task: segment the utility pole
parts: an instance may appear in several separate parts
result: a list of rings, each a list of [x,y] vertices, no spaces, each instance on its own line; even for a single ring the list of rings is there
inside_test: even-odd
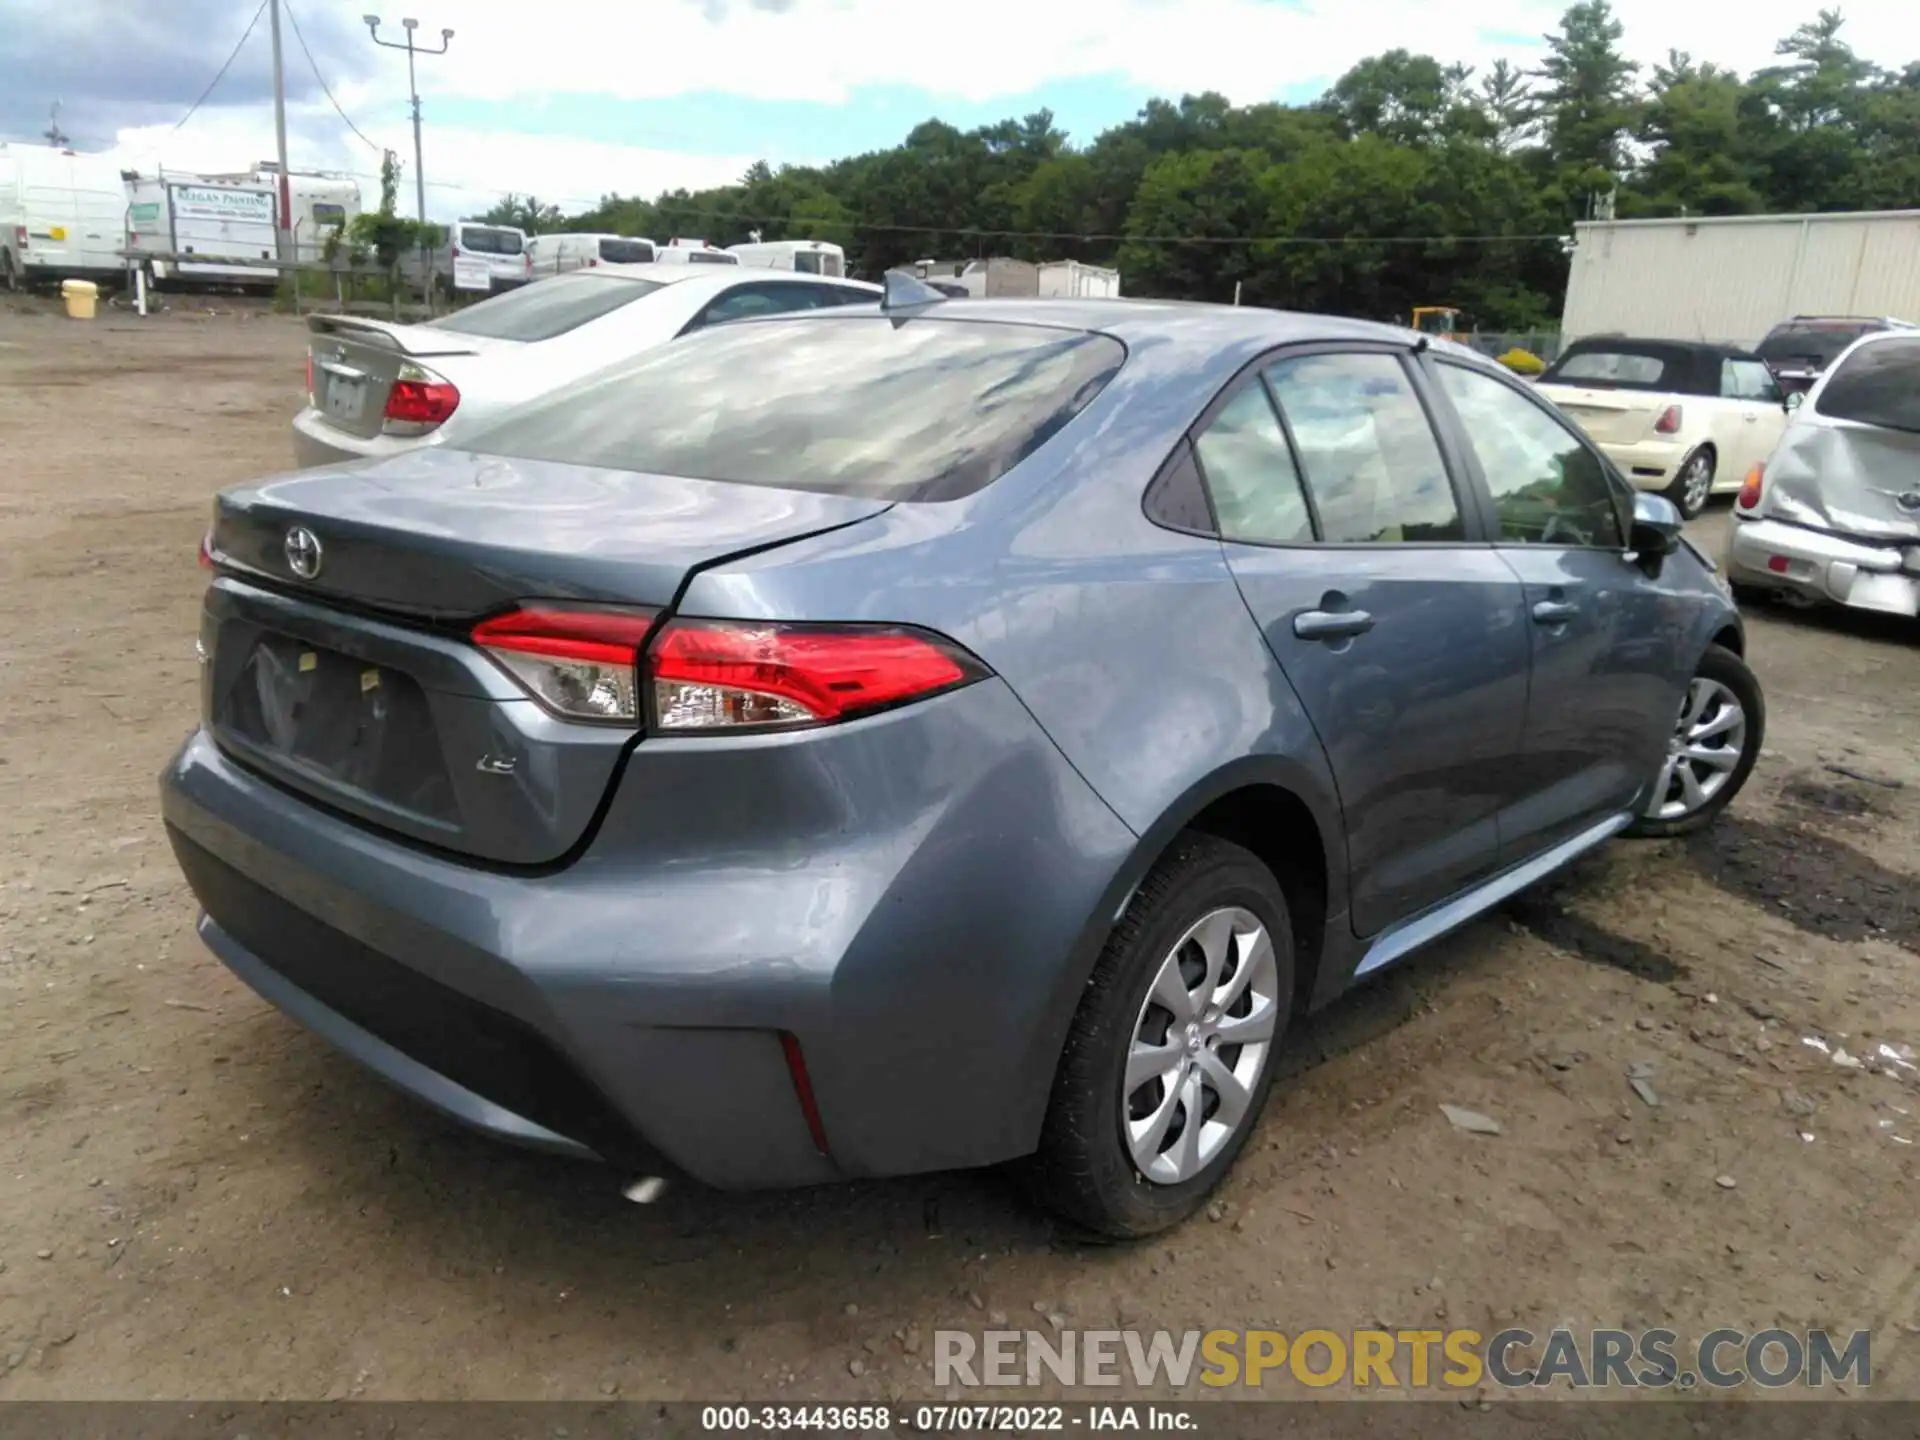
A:
[[[425,222],[424,176],[421,136],[421,110],[415,75],[415,54],[439,55],[446,53],[455,31],[449,29],[441,30],[442,44],[437,50],[415,45],[414,33],[419,23],[413,18],[403,18],[401,23],[406,35],[405,44],[381,40],[378,35],[380,17],[367,13],[363,18],[375,43],[387,48],[403,49],[408,53],[409,81],[416,160],[417,219]]]
[[[58,127],[58,113],[61,107],[61,102],[55,99],[50,108],[50,124],[47,130],[43,132],[51,146],[55,148],[65,148],[69,143],[69,137]]]
[[[280,0],[269,0],[278,175],[276,215],[276,256],[283,264],[298,258],[293,253],[293,222],[291,210],[289,167],[286,132],[284,67],[282,54]]]

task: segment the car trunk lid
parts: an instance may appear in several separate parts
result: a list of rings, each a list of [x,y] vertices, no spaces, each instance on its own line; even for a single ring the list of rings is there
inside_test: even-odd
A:
[[[466,636],[475,620],[530,600],[611,604],[656,610],[670,606],[690,574],[706,564],[803,538],[885,512],[884,501],[474,455],[434,447],[369,468],[306,472],[221,494],[210,546],[221,575],[209,592],[203,625],[205,719],[224,748],[274,779],[339,811],[407,837],[491,862],[538,865],[561,859],[587,831],[637,726],[564,721],[544,709]]]
[[[1676,399],[1664,393],[1547,383],[1536,387],[1584,430],[1597,444],[1633,445],[1648,438],[1657,419]]]
[[[405,363],[420,363],[458,386],[462,369],[476,357],[524,349],[521,343],[442,331],[429,326],[407,325],[351,316],[314,316],[309,319],[312,405],[327,425],[366,439],[381,433],[390,392]]]

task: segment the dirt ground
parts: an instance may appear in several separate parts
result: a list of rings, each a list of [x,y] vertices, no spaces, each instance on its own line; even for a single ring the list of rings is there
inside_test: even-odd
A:
[[[1210,1215],[1152,1245],[1087,1249],[1030,1212],[995,1175],[957,1175],[754,1198],[677,1191],[649,1209],[623,1202],[609,1172],[515,1152],[459,1132],[380,1085],[266,1006],[203,951],[156,814],[155,775],[196,717],[197,545],[216,486],[282,467],[303,364],[300,327],[270,314],[108,315],[86,326],[15,307],[0,325],[0,1306],[0,1397],[930,1398],[931,1331],[1058,1318],[1075,1327],[1594,1326],[1874,1328],[1874,1394],[1920,1395],[1920,1082],[1892,1061],[1845,1069],[1803,1036],[1867,1057],[1920,1039],[1920,640],[1897,626],[1768,610],[1751,616],[1751,655],[1770,697],[1769,743],[1753,784],[1718,829],[1694,842],[1618,844],[1299,1029],[1258,1138]],[[1494,1116],[1503,1133],[1477,1137],[1449,1127],[1443,1101]],[[1724,504],[1697,524],[1717,546]],[[1641,1064],[1657,1107],[1628,1086]]]

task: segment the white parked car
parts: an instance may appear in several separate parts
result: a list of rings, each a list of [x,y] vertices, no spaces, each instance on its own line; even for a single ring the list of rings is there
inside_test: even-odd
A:
[[[1738,490],[1750,470],[1767,458],[1787,426],[1786,398],[1766,363],[1750,351],[1725,345],[1591,336],[1575,342],[1539,377],[1537,389],[1584,429],[1635,488],[1666,494],[1688,519],[1700,514],[1712,494]]]
[[[1910,617],[1920,615],[1920,329],[1877,330],[1856,341],[1828,366],[1801,402],[1773,455],[1746,480],[1734,508],[1726,559],[1726,575],[1742,595],[1774,595],[1798,603],[1825,603]]]
[[[881,288],[864,282],[727,267],[655,264],[595,267],[549,278],[481,302],[429,324],[409,326],[345,315],[316,315],[309,318],[308,403],[293,420],[294,459],[301,466],[383,457],[423,444],[457,442],[513,406],[574,382],[587,374],[704,326],[753,315],[878,301]]]
[[[536,279],[561,273],[608,264],[631,264],[652,263],[656,258],[656,248],[650,239],[606,233],[562,233],[534,236],[528,240],[527,249],[531,277]]]

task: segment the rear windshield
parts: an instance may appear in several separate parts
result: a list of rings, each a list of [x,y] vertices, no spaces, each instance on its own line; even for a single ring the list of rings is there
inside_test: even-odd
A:
[[[1814,323],[1779,325],[1762,341],[1757,350],[1759,356],[1775,367],[1792,369],[1804,366],[1822,370],[1860,336],[1884,328],[1871,323]]]
[[[501,340],[537,342],[560,336],[663,288],[659,282],[583,272],[558,275],[486,299],[433,324],[435,329]]]
[[[654,246],[643,240],[615,239],[601,239],[598,246],[598,257],[606,263],[649,263],[655,259]]]
[[[949,500],[987,486],[1043,443],[1095,397],[1124,362],[1125,348],[1108,336],[1037,326],[821,315],[817,318],[745,322],[703,330],[610,368],[573,390],[524,406],[469,443],[479,452],[641,472],[895,500]]]
[[[1669,365],[1665,359],[1656,355],[1623,351],[1587,350],[1566,355],[1540,377],[1544,383],[1567,382],[1602,388],[1666,388]]]
[[[523,236],[518,230],[477,226],[460,226],[456,241],[462,249],[478,253],[505,255],[519,255],[523,249]]]
[[[685,254],[687,263],[730,264],[738,264],[738,257],[724,252],[687,250]]]
[[[1817,405],[1817,412],[1825,416],[1890,429],[1920,433],[1920,337],[1876,342],[1862,347],[1827,379]]]

